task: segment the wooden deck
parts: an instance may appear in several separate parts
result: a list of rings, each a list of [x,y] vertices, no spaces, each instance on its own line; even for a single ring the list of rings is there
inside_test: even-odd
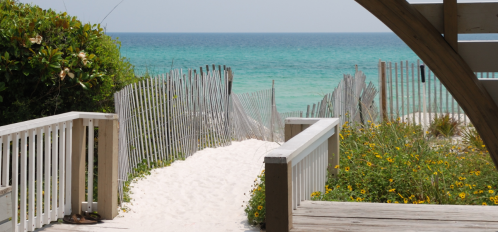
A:
[[[391,231],[450,231],[454,232],[463,231],[498,231],[498,207],[490,206],[435,205],[419,204],[421,205],[403,204],[366,203],[305,201],[293,211],[293,232],[304,231]]]

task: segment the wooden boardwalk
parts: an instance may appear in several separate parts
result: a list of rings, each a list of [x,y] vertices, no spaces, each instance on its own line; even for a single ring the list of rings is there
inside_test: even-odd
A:
[[[498,231],[498,207],[490,206],[435,205],[419,204],[421,205],[405,204],[369,203],[337,202],[303,201],[293,212],[293,232],[304,231],[310,232],[313,231],[450,231],[454,232],[463,231]]]

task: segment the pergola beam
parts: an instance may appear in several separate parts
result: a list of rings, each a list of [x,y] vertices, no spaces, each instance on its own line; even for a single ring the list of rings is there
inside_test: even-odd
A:
[[[454,50],[458,52],[458,30],[457,32],[458,27],[457,0],[444,0],[443,4],[444,10],[444,37],[445,39],[450,45]]]
[[[457,22],[458,20],[457,32],[461,34],[464,33],[498,33],[498,2],[468,2],[466,3],[457,3]],[[445,15],[444,17],[445,8],[444,3],[412,3],[411,5],[421,13],[441,34],[445,34]]]
[[[478,131],[487,147],[496,167],[498,167],[498,107],[482,84],[478,80],[469,66],[451,46],[446,41],[438,30],[418,11],[405,0],[354,0],[356,1],[380,20],[404,41],[431,69],[441,82],[453,96],[460,105]]]

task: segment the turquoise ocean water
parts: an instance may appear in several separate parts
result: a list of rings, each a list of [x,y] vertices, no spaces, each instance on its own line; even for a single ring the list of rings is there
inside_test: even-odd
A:
[[[144,73],[146,69],[155,74],[168,72],[172,67],[186,69],[203,67],[207,64],[226,65],[232,67],[235,75],[234,80],[234,93],[251,92],[271,88],[272,80],[275,80],[277,109],[281,112],[300,110],[306,110],[306,105],[318,102],[322,99],[324,94],[332,92],[342,78],[345,73],[353,74],[355,65],[367,75],[367,82],[371,81],[377,85],[378,75],[377,65],[379,60],[398,62],[404,59],[414,63],[419,57],[393,33],[107,33],[115,38],[119,38],[122,44],[121,51],[122,55],[130,59],[138,74]],[[495,35],[485,37],[477,35],[465,36],[465,39],[494,39]]]

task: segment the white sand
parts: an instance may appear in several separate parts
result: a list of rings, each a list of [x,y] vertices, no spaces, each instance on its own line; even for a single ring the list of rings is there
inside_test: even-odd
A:
[[[253,231],[259,231],[259,228],[248,225],[244,209],[249,198],[248,194],[256,177],[264,168],[263,160],[266,153],[280,145],[276,143],[266,142],[253,139],[241,142],[234,142],[229,146],[215,149],[209,148],[195,154],[184,161],[176,161],[169,167],[153,170],[151,175],[132,184],[132,202],[123,205],[130,210],[125,213],[121,210],[118,217],[111,221],[107,221],[93,226],[75,226],[59,224],[51,226],[45,230],[63,229],[83,231],[132,231]]]

